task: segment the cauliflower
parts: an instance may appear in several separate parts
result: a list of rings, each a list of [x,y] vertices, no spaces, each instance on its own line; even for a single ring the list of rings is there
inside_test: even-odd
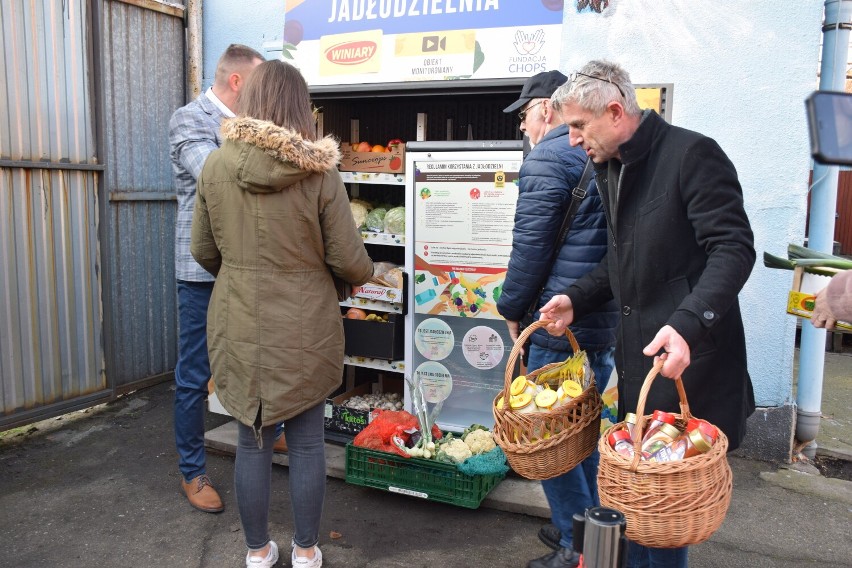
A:
[[[374,208],[372,204],[369,202],[365,200],[357,198],[350,198],[350,203],[354,203],[362,205],[368,212],[372,210]]]
[[[363,204],[363,202],[359,202],[358,200],[350,201],[350,206],[354,221],[357,228],[363,227],[368,213],[367,209]]]
[[[464,443],[469,447],[470,451],[473,455],[481,454],[489,451],[495,448],[496,445],[492,433],[486,430],[474,430],[467,435],[464,439]]]
[[[452,439],[448,442],[441,445],[440,451],[444,453],[446,457],[450,458],[455,463],[460,463],[472,456],[472,452],[466,443],[460,439]]]

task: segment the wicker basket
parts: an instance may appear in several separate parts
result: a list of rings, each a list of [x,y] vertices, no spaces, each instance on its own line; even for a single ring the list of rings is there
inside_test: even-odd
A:
[[[634,457],[628,458],[616,452],[607,441],[612,431],[624,429],[625,425],[621,422],[607,429],[599,440],[600,462],[598,476],[598,486],[601,505],[619,510],[627,519],[626,537],[632,541],[645,546],[657,548],[672,548],[701,543],[709,538],[723,522],[729,505],[732,491],[732,475],[726,456],[728,441],[724,433],[718,429],[718,437],[709,452],[681,460],[661,463],[640,461],[641,433],[652,415],[644,415],[646,400],[654,379],[661,369],[661,361],[651,369],[641,389],[636,412],[637,420],[634,431]],[[681,414],[676,414],[676,425],[681,428],[692,418],[681,378],[677,377],[675,382],[680,400]]]
[[[525,328],[512,348],[506,367],[504,389],[496,398],[492,407],[495,423],[493,434],[496,442],[503,450],[512,469],[525,478],[538,480],[547,479],[566,473],[592,453],[599,436],[602,401],[593,376],[582,393],[568,403],[547,412],[519,413],[510,409],[508,405],[512,373],[524,342],[535,330],[548,325],[549,321],[538,321]],[[562,363],[552,363],[526,375],[531,381],[546,370],[559,366]],[[566,327],[566,334],[575,353],[580,350],[572,333]],[[544,439],[542,432],[556,433]],[[504,400],[498,408],[497,403],[501,396]]]

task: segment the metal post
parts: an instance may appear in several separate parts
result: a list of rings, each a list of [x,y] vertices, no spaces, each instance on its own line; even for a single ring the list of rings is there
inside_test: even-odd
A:
[[[187,28],[186,32],[187,50],[188,59],[187,64],[188,96],[187,102],[194,100],[201,95],[203,74],[202,31],[202,0],[187,0],[186,24]]]
[[[803,324],[801,335],[799,377],[798,382],[796,439],[801,442],[810,442],[804,452],[810,458],[815,457],[816,447],[815,440],[819,427],[826,344],[826,330]],[[845,91],[846,74],[850,33],[852,26],[852,0],[825,0],[824,32],[819,90]],[[814,163],[809,222],[808,247],[823,252],[832,252],[837,198],[838,166],[828,166]]]

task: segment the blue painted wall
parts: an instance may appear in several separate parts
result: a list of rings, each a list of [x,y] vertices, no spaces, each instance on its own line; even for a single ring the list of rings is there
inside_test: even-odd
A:
[[[223,51],[232,43],[242,43],[257,50],[269,59],[279,57],[280,49],[274,53],[266,50],[263,45],[268,42],[280,42],[283,35],[284,17],[284,0],[204,0],[202,9],[203,75],[202,85],[205,89],[211,85],[214,77],[216,64]]]

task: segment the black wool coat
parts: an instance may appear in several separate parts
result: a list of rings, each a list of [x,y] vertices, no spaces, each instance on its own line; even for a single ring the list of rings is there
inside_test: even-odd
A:
[[[738,295],[756,262],[752,231],[744,209],[742,190],[733,165],[715,141],[695,132],[670,125],[652,111],[646,111],[634,136],[620,147],[621,171],[615,159],[599,167],[596,180],[603,199],[610,235],[607,255],[597,268],[573,284],[567,291],[578,318],[602,302],[614,297],[621,309],[616,352],[619,399],[619,418],[636,410],[640,389],[654,361],[641,352],[664,325],[671,325],[689,344],[691,363],[682,376],[692,415],[717,425],[728,436],[731,450],[738,447],[745,434],[746,419],[755,409],[752,385],[747,369],[746,346]],[[678,397],[673,381],[658,376],[650,392],[644,414],[657,409],[679,412]]]

